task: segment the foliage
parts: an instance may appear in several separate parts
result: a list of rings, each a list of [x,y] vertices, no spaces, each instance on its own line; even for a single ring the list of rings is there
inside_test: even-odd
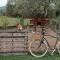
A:
[[[16,15],[16,16],[19,15],[19,16],[23,16],[23,17],[36,17],[37,16],[37,17],[40,17],[43,16],[43,15],[46,16],[46,15],[50,15],[50,16],[54,14],[55,15],[54,13],[56,12],[54,12],[56,10],[56,6],[55,5],[57,5],[55,4],[56,3],[55,0],[54,0],[53,1],[51,0],[51,1],[50,0],[16,0],[14,5],[9,4],[9,3],[12,3],[12,0],[11,0],[11,2],[8,2],[8,4],[7,4],[7,11],[9,11],[7,12],[8,14]],[[9,12],[9,13],[8,12]]]
[[[51,8],[52,11],[52,8],[49,6],[49,2],[50,4],[49,0],[19,0],[21,1],[17,0],[16,3],[17,6],[15,7],[18,8],[19,15],[20,13],[22,16],[31,17],[40,17],[45,13],[47,12],[45,11],[49,12],[50,8]],[[19,3],[20,2],[22,3]],[[47,10],[48,10],[48,11],[47,11]]]
[[[1,20],[2,25],[5,29],[9,23],[6,17],[7,16],[3,16]]]
[[[8,13],[8,15],[12,15],[12,16],[22,16],[22,17],[43,17],[43,16],[48,16],[50,18],[50,20],[53,20],[51,21],[51,25],[53,27],[56,28],[56,27],[60,22],[59,21],[60,19],[58,17],[60,15],[60,0],[15,0],[15,4],[14,5],[11,5],[11,4],[10,5],[11,5],[10,7],[9,7],[9,3],[12,3],[13,0],[8,0],[12,2],[8,2],[8,5],[7,5],[7,11],[9,11],[7,12]],[[24,23],[22,19],[21,20],[23,23],[22,24]],[[9,7],[9,8],[8,8]],[[9,12],[9,13],[8,12]]]
[[[6,12],[8,16],[15,16],[16,14],[14,8],[15,8],[15,4],[12,3],[12,0],[8,0],[7,7],[6,11],[7,10]]]
[[[24,25],[24,19],[21,17],[17,16],[17,18],[18,20],[19,18],[19,22],[17,19],[16,24],[17,23],[20,23],[23,27]]]
[[[22,18],[20,18],[20,23],[23,27],[24,23],[24,19]]]
[[[54,18],[50,20],[50,25],[53,30],[58,30],[59,32],[60,28],[60,14],[59,16],[54,19]]]
[[[23,19],[24,23],[23,21],[23,25],[27,25],[29,23],[29,19],[17,18],[10,17],[4,16],[0,16],[0,27],[1,27],[5,26],[5,25],[4,25],[6,21],[6,27],[7,26],[16,26],[17,21],[19,24],[20,22],[20,20]]]
[[[0,6],[0,15],[5,15],[6,13],[6,6],[2,6],[1,8]]]

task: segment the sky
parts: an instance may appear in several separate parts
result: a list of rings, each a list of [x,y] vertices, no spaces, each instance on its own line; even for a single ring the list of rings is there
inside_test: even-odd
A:
[[[0,0],[0,7],[5,6],[6,6],[7,2],[7,0]]]

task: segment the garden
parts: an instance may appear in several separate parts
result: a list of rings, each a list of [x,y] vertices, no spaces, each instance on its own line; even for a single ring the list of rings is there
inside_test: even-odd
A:
[[[1,7],[0,8],[0,60],[60,60],[60,53],[59,55],[60,51],[60,1],[58,0],[8,0],[6,5]],[[52,48],[52,53],[55,53],[51,55],[49,48],[50,48],[49,44],[50,44]],[[52,34],[50,36],[50,38],[48,34]],[[55,46],[52,46],[54,44],[55,42]],[[20,29],[21,27],[22,25],[22,29]],[[39,51],[41,50],[44,52]],[[57,51],[57,52],[54,51],[58,50]],[[47,34],[46,36],[45,33]],[[49,32],[47,33],[45,32]],[[42,55],[39,55],[40,54]]]

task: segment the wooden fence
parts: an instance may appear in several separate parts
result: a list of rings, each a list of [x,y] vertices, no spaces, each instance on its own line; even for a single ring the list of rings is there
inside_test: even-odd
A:
[[[27,40],[28,36],[27,38],[27,32],[23,31],[23,32],[18,31],[20,32],[14,31],[16,32],[12,32],[8,31],[10,32],[7,31],[3,32],[4,31],[0,32],[0,53],[13,53],[26,52],[27,50],[27,44],[28,38]]]

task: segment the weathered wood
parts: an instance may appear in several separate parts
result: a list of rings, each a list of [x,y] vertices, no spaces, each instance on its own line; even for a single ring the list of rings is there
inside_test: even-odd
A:
[[[0,32],[0,53],[4,53],[9,52],[7,53],[12,52],[12,53],[17,52],[23,52],[24,51],[25,52],[26,45],[25,45],[27,41],[25,41],[27,36],[26,32],[25,31],[21,32],[15,32],[17,31],[11,32],[13,31],[6,32],[8,31],[4,32],[6,31],[2,32]]]
[[[0,38],[24,38],[26,36],[0,36]]]

